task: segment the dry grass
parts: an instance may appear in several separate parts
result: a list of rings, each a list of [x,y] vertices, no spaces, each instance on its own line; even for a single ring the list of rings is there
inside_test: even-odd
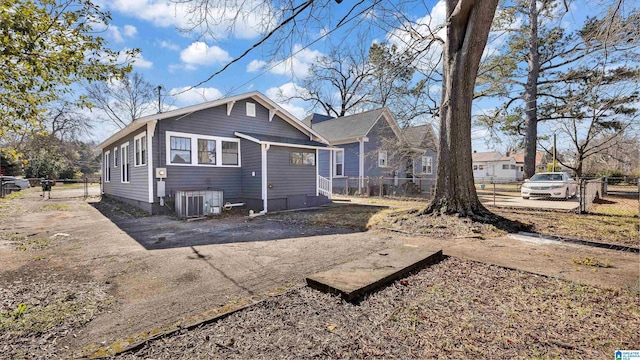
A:
[[[616,349],[634,348],[640,342],[638,296],[636,292],[605,290],[469,261],[449,258],[387,287],[365,298],[357,305],[344,302],[338,298],[306,288],[297,289],[208,325],[149,343],[134,353],[120,355],[126,359],[142,358],[165,359],[227,358],[448,358],[454,359],[481,358],[503,359],[514,358],[561,358],[582,359],[611,358]]]
[[[385,207],[375,206],[353,205],[337,205],[318,210],[308,211],[299,211],[285,212],[268,216],[270,219],[281,220],[297,224],[302,224],[310,226],[338,227],[364,231],[368,228],[371,218],[375,215],[387,210]]]

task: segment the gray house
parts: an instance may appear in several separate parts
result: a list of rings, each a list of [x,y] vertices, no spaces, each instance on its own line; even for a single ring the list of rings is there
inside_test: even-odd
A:
[[[342,193],[346,187],[355,187],[358,193],[363,193],[368,179],[377,181],[381,178],[390,185],[399,186],[406,182],[419,183],[423,180],[435,181],[436,157],[435,134],[430,125],[414,126],[402,130],[387,107],[337,118],[316,114],[307,117],[303,122],[329,141],[335,147],[334,151],[319,151],[320,176],[330,179],[333,192]],[[430,187],[425,185],[424,189],[428,191]]]
[[[329,148],[327,140],[259,92],[251,92],[235,96],[140,118],[99,144],[103,159],[102,191],[104,195],[139,207],[150,213],[157,213],[167,207],[176,210],[181,216],[195,216],[218,213],[222,208],[242,205],[256,213],[313,206],[329,202],[329,189],[320,189],[318,151]]]

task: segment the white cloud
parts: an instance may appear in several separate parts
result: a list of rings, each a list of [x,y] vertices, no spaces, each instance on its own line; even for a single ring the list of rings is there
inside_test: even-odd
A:
[[[163,27],[170,27],[174,26],[184,29],[193,29],[197,32],[202,33],[210,30],[212,38],[224,38],[230,30],[233,37],[250,40],[274,25],[275,17],[270,6],[270,2],[255,0],[250,0],[239,2],[217,2],[218,6],[210,6],[207,10],[207,18],[214,19],[217,23],[210,23],[208,27],[200,26],[194,17],[197,12],[189,12],[190,3],[175,2],[168,0],[114,0],[108,4],[110,9],[151,23],[156,26]]]
[[[125,48],[119,52],[117,59],[118,63],[126,63],[131,62],[135,68],[150,68],[153,66],[153,62],[146,60],[140,52],[136,57],[132,58],[127,55],[126,52],[131,49]]]
[[[297,77],[306,77],[311,64],[316,61],[317,58],[323,56],[322,52],[315,50],[311,50],[307,48],[303,49],[301,45],[295,44],[293,51],[294,55],[279,62],[269,70],[271,73],[283,75],[293,75]]]
[[[253,59],[247,66],[247,72],[255,72],[260,70],[266,66],[267,64],[267,62],[261,60],[257,60]]]
[[[415,63],[419,68],[429,69],[438,64],[442,53],[442,47],[435,42],[426,52],[424,48],[435,37],[446,41],[446,29],[444,26],[446,18],[446,4],[444,0],[439,0],[434,6],[429,14],[410,23],[406,22],[399,28],[387,34],[387,41],[397,46],[399,52],[412,52],[415,56]]]
[[[293,96],[302,95],[307,91],[305,88],[299,86],[292,82],[288,82],[278,87],[271,87],[265,91],[265,95],[276,102],[280,106],[299,119],[302,119],[306,116],[307,112],[304,105],[304,101],[297,99],[291,99]]]
[[[123,32],[126,37],[132,37],[136,35],[137,33],[137,29],[135,26],[131,25],[125,25],[123,28]]]
[[[224,94],[219,90],[213,87],[205,88],[198,88],[183,87],[179,88],[173,88],[169,90],[169,94],[175,98],[178,103],[182,106],[186,106],[190,105],[197,104],[222,98]]]
[[[206,43],[198,41],[193,43],[181,52],[180,56],[181,60],[185,63],[185,67],[193,69],[197,65],[204,65],[204,66],[227,62],[232,60],[227,51],[224,50],[215,45],[209,46]]]
[[[172,42],[164,40],[163,40],[156,44],[158,45],[162,48],[164,48],[176,51],[180,49],[180,47],[176,44]]]

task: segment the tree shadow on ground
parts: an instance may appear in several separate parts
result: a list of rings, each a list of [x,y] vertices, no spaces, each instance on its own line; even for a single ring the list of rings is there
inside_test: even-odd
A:
[[[181,220],[173,216],[163,215],[149,215],[134,207],[107,199],[90,204],[146,249],[151,250],[218,244],[279,240],[284,239],[314,236],[356,233],[367,229],[356,220],[350,224],[338,222],[333,224],[330,218],[326,221],[321,221],[323,212],[329,211],[333,208],[302,211],[264,216],[250,219],[246,215],[234,214],[212,217],[197,221],[189,221]],[[377,207],[377,211],[383,210]]]

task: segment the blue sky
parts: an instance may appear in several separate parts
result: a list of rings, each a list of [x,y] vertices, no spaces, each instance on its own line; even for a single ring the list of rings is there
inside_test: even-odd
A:
[[[234,30],[230,37],[226,28],[213,29],[217,38],[199,37],[197,32],[187,33],[178,29],[189,25],[189,15],[184,7],[165,0],[104,0],[97,2],[112,14],[110,26],[99,34],[108,40],[108,45],[112,50],[141,49],[141,55],[134,63],[134,70],[144,75],[145,80],[155,85],[162,85],[166,92],[176,95],[174,105],[180,107],[215,99],[223,96],[258,90],[275,99],[279,89],[287,95],[296,91],[296,77],[303,77],[314,58],[327,52],[331,43],[341,43],[345,46],[369,46],[372,41],[384,41],[389,39],[390,30],[378,27],[369,27],[365,44],[350,44],[354,36],[343,41],[344,34],[338,32],[326,37],[322,37],[331,24],[339,19],[349,7],[348,0],[340,4],[331,2],[335,9],[335,18],[329,19],[326,29],[319,28],[309,29],[307,43],[292,41],[278,59],[285,61],[267,70],[274,62],[269,55],[272,49],[267,46],[256,50],[207,83],[185,92],[184,90],[204,80],[231,60],[237,57],[258,39],[260,34],[255,29],[260,26],[259,11],[233,22]],[[413,7],[405,16],[418,23],[442,23],[444,19],[444,1],[425,1],[422,6]],[[280,104],[299,119],[304,118],[310,109],[308,104],[298,101]],[[474,150],[485,151],[488,147],[484,140],[485,131],[477,128],[474,132]],[[103,131],[93,132],[104,134],[104,139],[118,128],[105,126]],[[230,17],[232,10],[225,12],[220,11],[217,16],[224,18]],[[491,104],[476,104],[475,110],[480,111]],[[309,40],[322,39],[307,48]],[[250,0],[259,6],[264,2]],[[571,23],[578,19],[570,18]],[[298,53],[291,58],[292,52]]]

